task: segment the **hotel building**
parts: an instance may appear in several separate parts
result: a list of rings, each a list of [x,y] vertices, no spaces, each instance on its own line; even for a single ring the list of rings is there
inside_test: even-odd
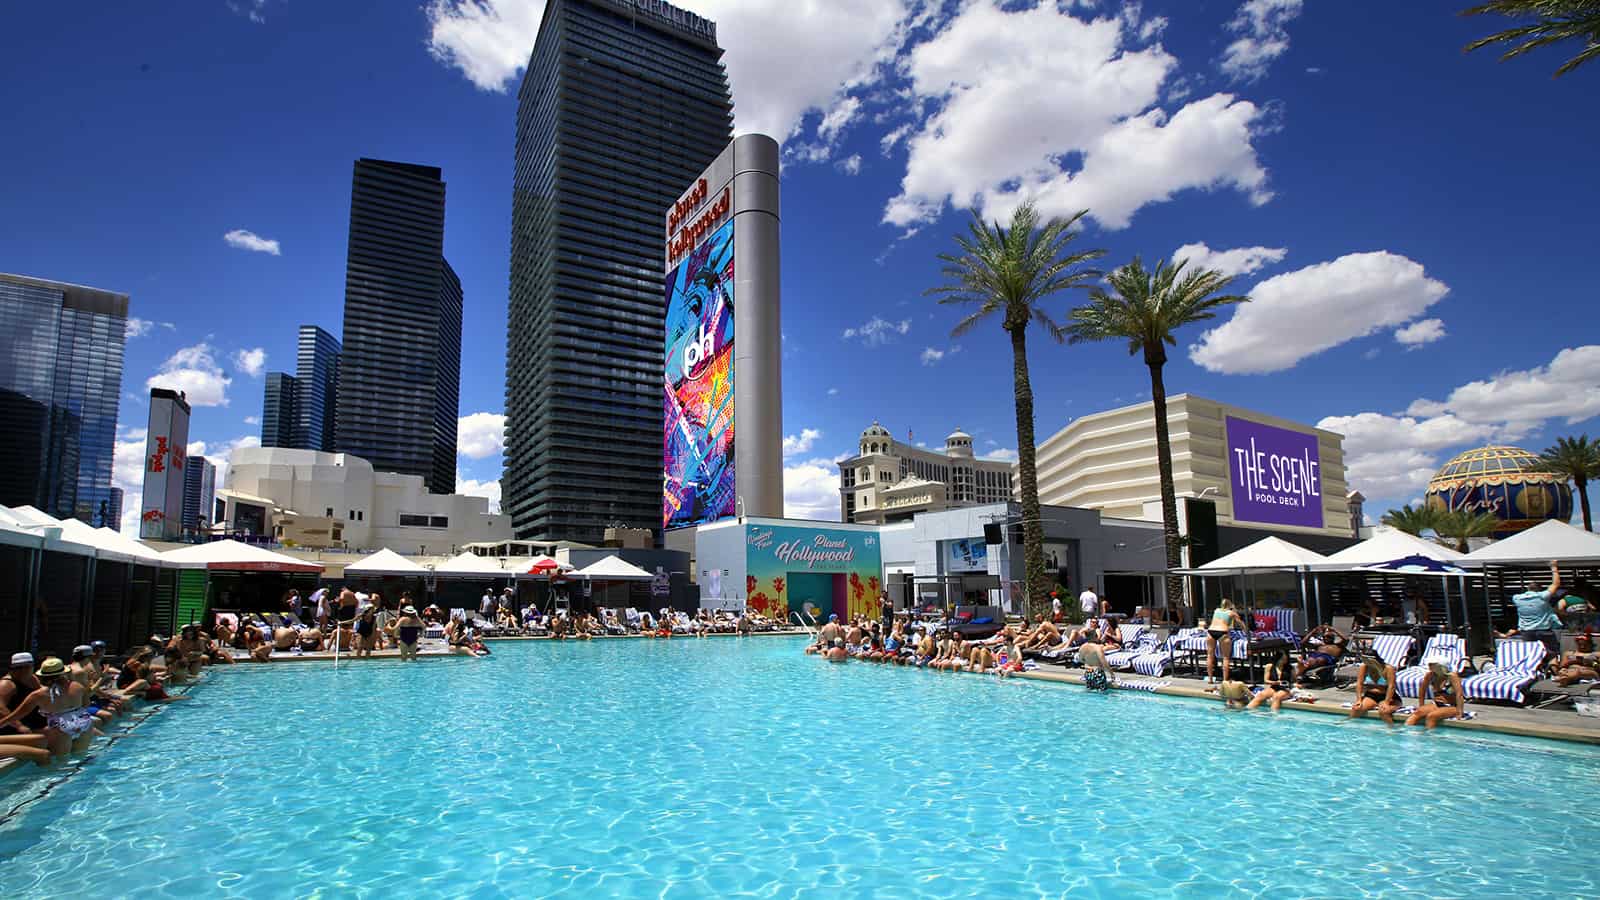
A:
[[[860,436],[858,456],[840,462],[841,520],[847,523],[886,524],[909,520],[918,513],[1007,501],[1012,497],[1012,463],[1007,460],[985,460],[974,456],[971,436],[958,429],[947,437],[943,453],[898,441],[876,421]]]

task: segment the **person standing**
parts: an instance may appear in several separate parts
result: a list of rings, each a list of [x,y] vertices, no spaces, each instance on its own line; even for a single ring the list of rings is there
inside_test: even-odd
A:
[[[480,617],[486,621],[493,621],[493,617],[496,605],[496,601],[492,589],[486,588],[480,602]]]
[[[1236,610],[1232,601],[1227,598],[1223,598],[1220,605],[1213,613],[1207,631],[1206,639],[1207,657],[1207,670],[1206,683],[1213,683],[1215,679],[1215,658],[1220,654],[1222,661],[1222,681],[1229,681],[1232,650],[1231,632],[1236,629],[1248,632],[1242,617]]]
[[[1543,591],[1532,590],[1516,594],[1511,598],[1517,612],[1517,636],[1524,640],[1542,642],[1551,654],[1559,653],[1558,632],[1562,627],[1555,604],[1561,581],[1557,562],[1552,560],[1549,565],[1551,573],[1551,584]],[[1560,600],[1560,609],[1564,610],[1567,604],[1565,600]]]
[[[322,630],[326,630],[327,622],[330,612],[330,606],[328,598],[329,590],[326,586],[319,586],[310,597],[312,604],[317,627]]]
[[[1090,586],[1086,586],[1079,596],[1080,608],[1086,618],[1099,616],[1103,612],[1100,599]]]
[[[291,615],[298,619],[302,607],[302,603],[299,591],[296,589],[290,589],[287,593],[284,599],[285,611]]]
[[[881,593],[879,602],[881,613],[881,617],[883,628],[887,630],[892,628],[894,620],[894,606],[893,602],[886,593]]]

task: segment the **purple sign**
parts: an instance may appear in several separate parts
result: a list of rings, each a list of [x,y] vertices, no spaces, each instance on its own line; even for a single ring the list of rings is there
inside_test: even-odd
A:
[[[1322,484],[1317,436],[1231,417],[1226,419],[1233,517],[1235,521],[1322,528],[1323,524]]]

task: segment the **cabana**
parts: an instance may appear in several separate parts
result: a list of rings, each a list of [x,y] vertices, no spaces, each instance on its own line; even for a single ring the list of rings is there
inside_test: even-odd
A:
[[[1299,608],[1262,608],[1256,612],[1277,617],[1281,627],[1287,618],[1294,625],[1279,629],[1303,634],[1308,627],[1308,616],[1315,618],[1314,599],[1315,581],[1308,576],[1313,568],[1327,562],[1327,557],[1277,537],[1268,536],[1252,544],[1196,568],[1173,570],[1179,574],[1197,576],[1203,579],[1214,577],[1240,577],[1248,599],[1244,605],[1255,608],[1254,593],[1250,588],[1250,576],[1274,573],[1292,573],[1297,576],[1301,601]],[[1210,611],[1202,582],[1202,601],[1196,610],[1198,622]]]
[[[171,627],[200,621],[208,608],[237,609],[250,612],[279,610],[284,596],[290,588],[300,589],[302,596],[308,596],[315,588],[324,566],[230,539],[178,548],[161,554],[165,563],[178,569],[176,583],[177,605]]]
[[[1328,556],[1325,563],[1311,567],[1318,574],[1357,576],[1335,580],[1333,598],[1336,602],[1340,588],[1353,590],[1358,586],[1363,598],[1371,597],[1374,588],[1383,595],[1393,595],[1392,586],[1399,582],[1403,588],[1408,579],[1412,588],[1419,592],[1419,600],[1426,602],[1431,588],[1438,587],[1448,627],[1455,628],[1467,624],[1470,619],[1466,605],[1465,572],[1432,571],[1428,572],[1409,571],[1389,564],[1411,557],[1422,557],[1442,564],[1459,565],[1466,555],[1436,542],[1389,527],[1380,527],[1366,540]],[[1455,577],[1461,609],[1451,604],[1450,578]],[[1418,588],[1418,575],[1428,575]]]
[[[650,582],[654,577],[644,570],[627,562],[616,555],[609,555],[583,568],[570,573],[570,577],[584,580],[585,592],[596,606],[630,606],[635,604],[625,602],[618,604],[611,595],[614,588],[620,587],[625,601],[631,592],[629,583]],[[596,594],[592,587],[596,582],[601,585],[601,594]]]
[[[158,554],[137,542],[74,519],[59,520],[31,506],[0,509],[0,588],[17,599],[9,615],[0,611],[0,642],[33,652],[65,654],[71,647],[89,640],[103,640],[114,653],[146,636],[155,584],[161,573],[149,558]]]
[[[442,563],[435,568],[434,573],[437,580],[442,583],[437,586],[438,601],[447,608],[479,608],[479,591],[486,587],[492,588],[504,579],[508,586],[513,586],[516,573],[502,567],[498,558],[482,556],[466,551]]]
[[[342,576],[346,587],[361,592],[378,592],[387,606],[393,607],[395,600],[404,592],[410,591],[416,596],[431,596],[430,570],[392,550],[384,548],[344,567]]]
[[[1492,543],[1468,555],[1457,563],[1462,566],[1480,568],[1483,572],[1485,628],[1492,628],[1497,610],[1509,614],[1509,597],[1524,590],[1541,589],[1549,583],[1549,564],[1553,559],[1561,564],[1564,585],[1571,587],[1579,578],[1592,579],[1600,568],[1600,536],[1561,521],[1549,520],[1508,538]],[[1483,641],[1478,647],[1486,650],[1489,644]]]

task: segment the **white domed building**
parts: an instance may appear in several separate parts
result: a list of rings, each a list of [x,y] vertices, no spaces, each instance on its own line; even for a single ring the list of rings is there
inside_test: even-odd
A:
[[[861,433],[857,456],[840,462],[841,520],[852,523],[883,524],[910,520],[917,513],[1012,500],[1013,492],[1012,461],[1004,459],[979,459],[974,453],[972,436],[958,428],[946,437],[943,452],[917,447],[910,439],[899,441],[877,421]]]

